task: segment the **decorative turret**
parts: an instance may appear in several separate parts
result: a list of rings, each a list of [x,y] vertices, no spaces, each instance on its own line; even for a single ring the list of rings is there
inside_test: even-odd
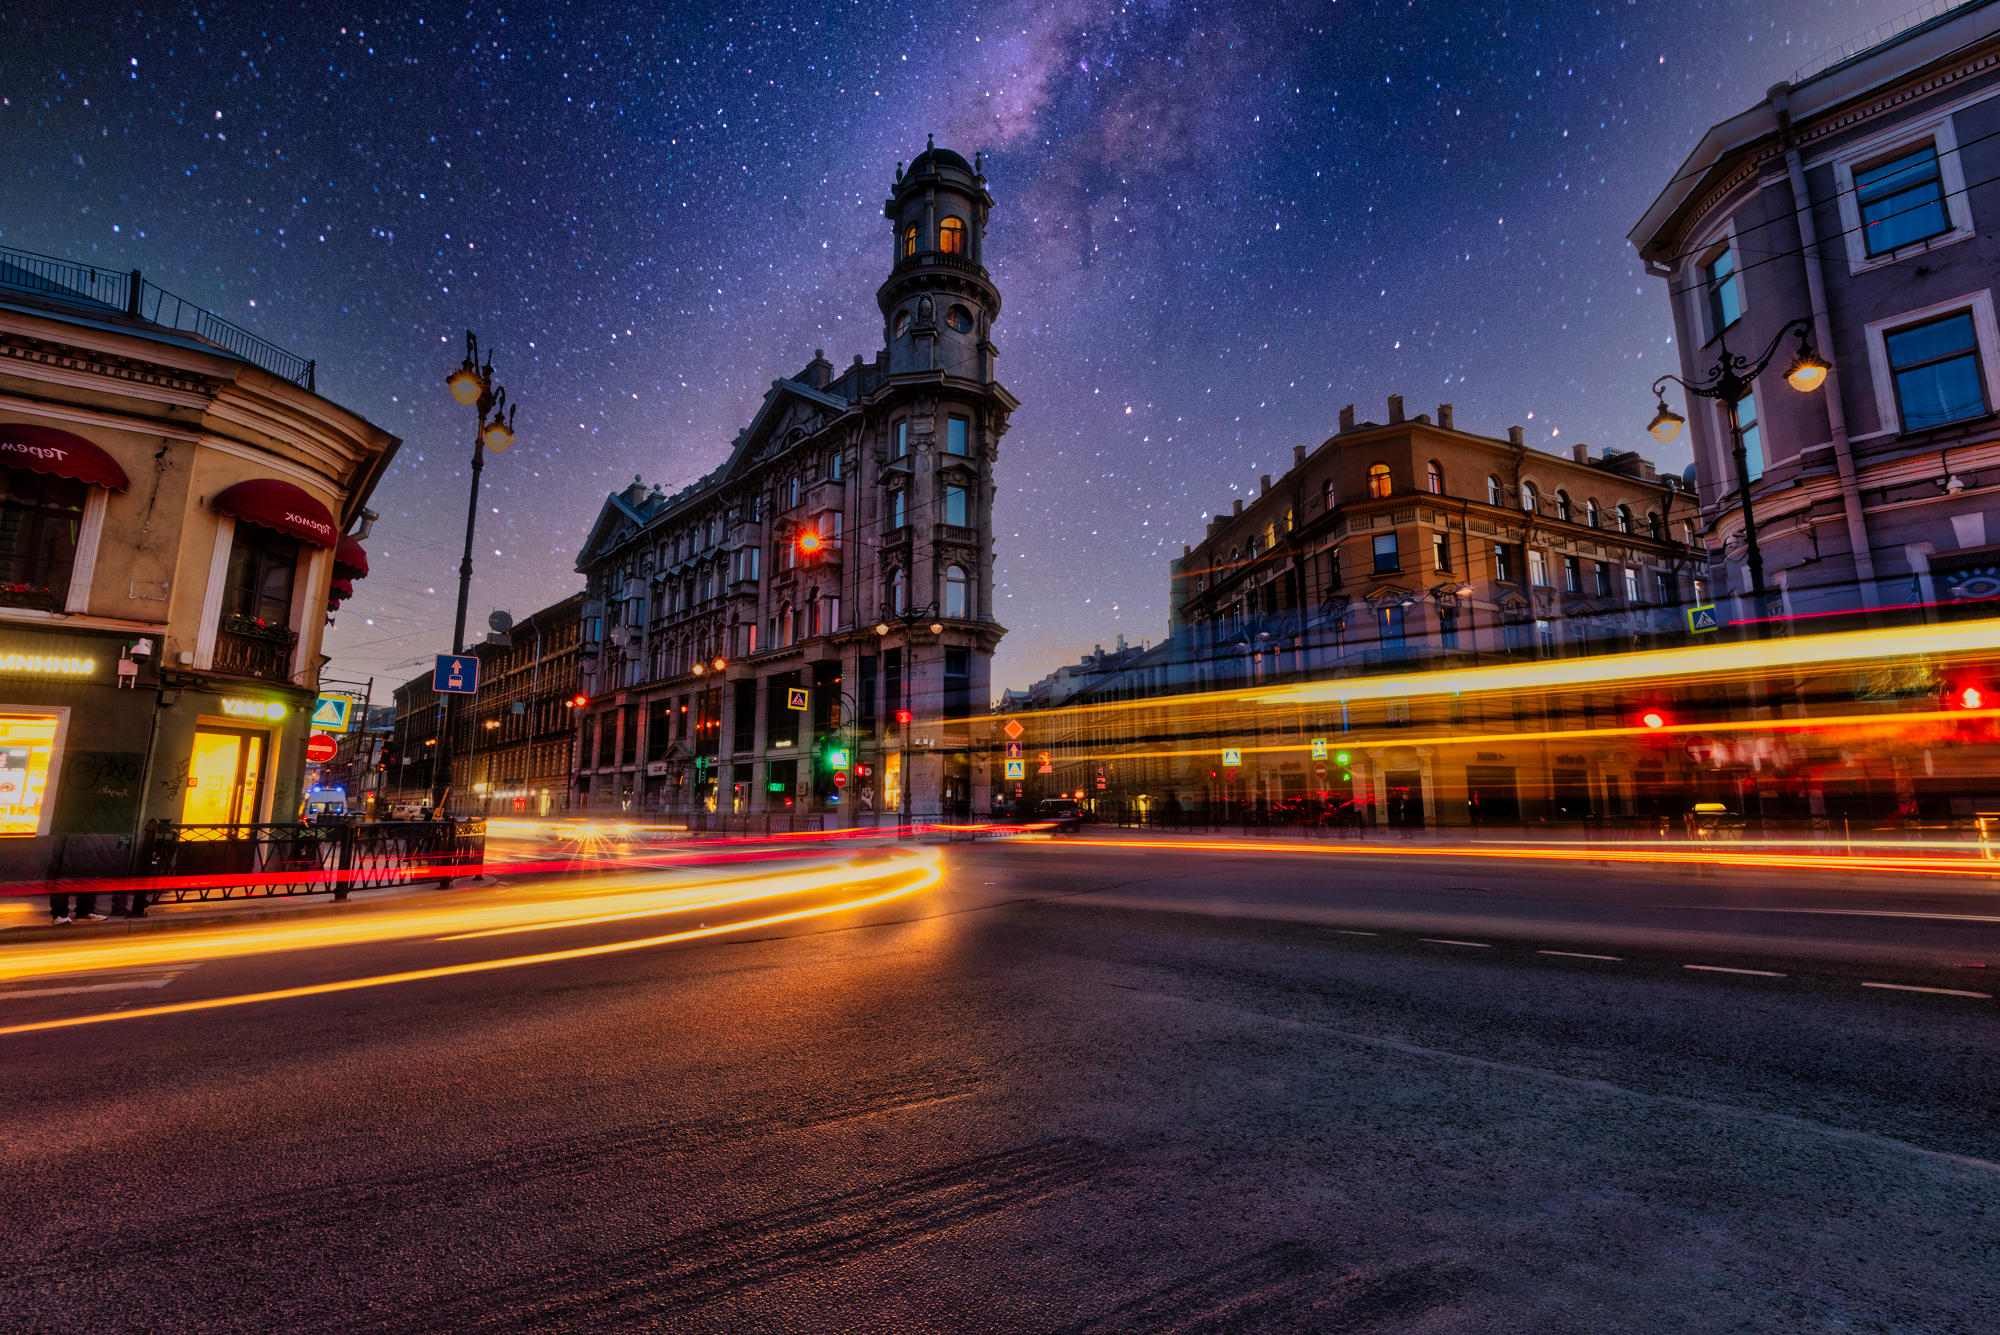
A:
[[[938,370],[986,383],[993,379],[991,324],[1000,311],[1000,297],[982,263],[984,230],[993,202],[979,168],[951,150],[936,148],[933,138],[906,171],[900,165],[892,196],[884,204],[892,235],[892,271],[878,293],[891,372]]]

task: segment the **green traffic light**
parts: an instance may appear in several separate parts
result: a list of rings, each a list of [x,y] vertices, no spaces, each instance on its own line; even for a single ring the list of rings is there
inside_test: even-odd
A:
[[[1348,753],[1340,753],[1335,757],[1338,763],[1344,766],[1349,763],[1349,757]]]
[[[833,749],[827,752],[827,762],[830,768],[837,769],[848,769],[850,752],[846,749]]]

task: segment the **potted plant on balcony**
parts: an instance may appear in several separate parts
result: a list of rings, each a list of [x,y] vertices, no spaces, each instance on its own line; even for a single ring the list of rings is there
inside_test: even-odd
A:
[[[297,635],[283,624],[241,614],[232,614],[224,620],[222,628],[225,632],[288,647],[296,642]]]
[[[49,587],[28,582],[0,584],[0,606],[22,607],[54,612],[64,610],[65,594]]]

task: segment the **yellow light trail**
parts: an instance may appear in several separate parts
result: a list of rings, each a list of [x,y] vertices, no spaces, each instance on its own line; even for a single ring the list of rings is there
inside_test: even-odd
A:
[[[942,877],[938,853],[933,849],[922,867],[899,869],[896,875],[906,881],[880,893],[835,904],[802,909],[729,924],[685,930],[642,939],[364,977],[249,994],[176,1003],[1,1027],[0,1035],[56,1030],[127,1019],[148,1018],[337,993],[408,982],[463,976],[476,973],[606,956],[874,906],[911,894],[937,883]]]

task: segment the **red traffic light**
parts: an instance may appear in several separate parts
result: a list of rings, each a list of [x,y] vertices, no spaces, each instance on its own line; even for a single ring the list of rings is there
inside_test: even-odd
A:
[[[1948,709],[1959,710],[1977,710],[1989,707],[1989,697],[1984,688],[1977,684],[1969,683],[1958,683],[1947,688],[1944,703]]]
[[[583,707],[587,705],[589,701],[588,695],[579,693],[568,702],[572,707]]]
[[[1642,712],[1639,718],[1640,724],[1649,729],[1659,729],[1665,727],[1670,721],[1667,715],[1661,710],[1653,709]]]
[[[899,725],[908,725],[912,720],[912,715],[911,711],[905,710],[898,710],[895,715],[896,721]]]

